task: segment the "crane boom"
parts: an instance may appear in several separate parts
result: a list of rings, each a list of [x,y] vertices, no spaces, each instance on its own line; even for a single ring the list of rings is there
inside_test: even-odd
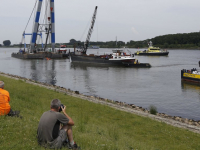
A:
[[[90,28],[89,29],[88,34],[86,40],[84,44],[84,47],[83,54],[87,54],[86,53],[89,43],[90,39],[93,29],[96,17],[97,12],[97,8],[98,8],[96,5],[95,9],[92,19]]]

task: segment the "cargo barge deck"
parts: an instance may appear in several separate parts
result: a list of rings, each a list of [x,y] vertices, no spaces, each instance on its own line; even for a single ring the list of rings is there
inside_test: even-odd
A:
[[[68,58],[68,54],[57,53],[49,52],[40,52],[38,53],[12,53],[11,56],[15,58],[24,59],[42,59],[46,58],[55,59],[63,59]]]

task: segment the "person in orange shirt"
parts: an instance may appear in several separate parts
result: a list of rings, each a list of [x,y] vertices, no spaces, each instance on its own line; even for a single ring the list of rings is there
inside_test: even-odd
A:
[[[3,115],[7,115],[12,117],[14,116],[22,118],[23,117],[19,115],[20,111],[13,111],[10,106],[9,101],[10,103],[10,96],[8,91],[4,90],[4,82],[2,81],[0,81],[0,116]]]
[[[5,115],[9,114],[10,111],[12,111],[9,103],[10,99],[9,92],[5,90],[4,89],[4,82],[2,81],[0,81],[0,117],[1,115]]]

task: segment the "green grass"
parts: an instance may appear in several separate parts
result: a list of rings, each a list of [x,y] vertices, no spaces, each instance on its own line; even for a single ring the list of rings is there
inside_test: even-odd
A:
[[[5,83],[5,89],[10,92],[11,100],[10,104],[13,110],[20,110],[23,117],[23,119],[13,117],[1,116],[0,119],[0,149],[9,150],[30,150],[37,149],[46,150],[38,145],[36,137],[37,127],[42,113],[50,109],[50,103],[52,99],[57,98],[61,100],[67,107],[67,112],[73,119],[76,125],[73,127],[74,139],[82,149],[89,150],[130,150],[134,149],[143,150],[200,150],[200,135],[187,130],[178,128],[143,117],[121,111],[102,105],[93,103],[77,98],[75,98],[65,94],[59,93],[53,90],[49,90],[41,87],[28,84],[21,80],[15,80],[1,76],[0,77]]]

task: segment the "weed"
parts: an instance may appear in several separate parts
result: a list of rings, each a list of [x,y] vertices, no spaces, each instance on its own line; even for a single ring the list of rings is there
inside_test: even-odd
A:
[[[156,115],[157,113],[157,109],[154,105],[150,105],[149,109],[150,113],[151,114]]]

